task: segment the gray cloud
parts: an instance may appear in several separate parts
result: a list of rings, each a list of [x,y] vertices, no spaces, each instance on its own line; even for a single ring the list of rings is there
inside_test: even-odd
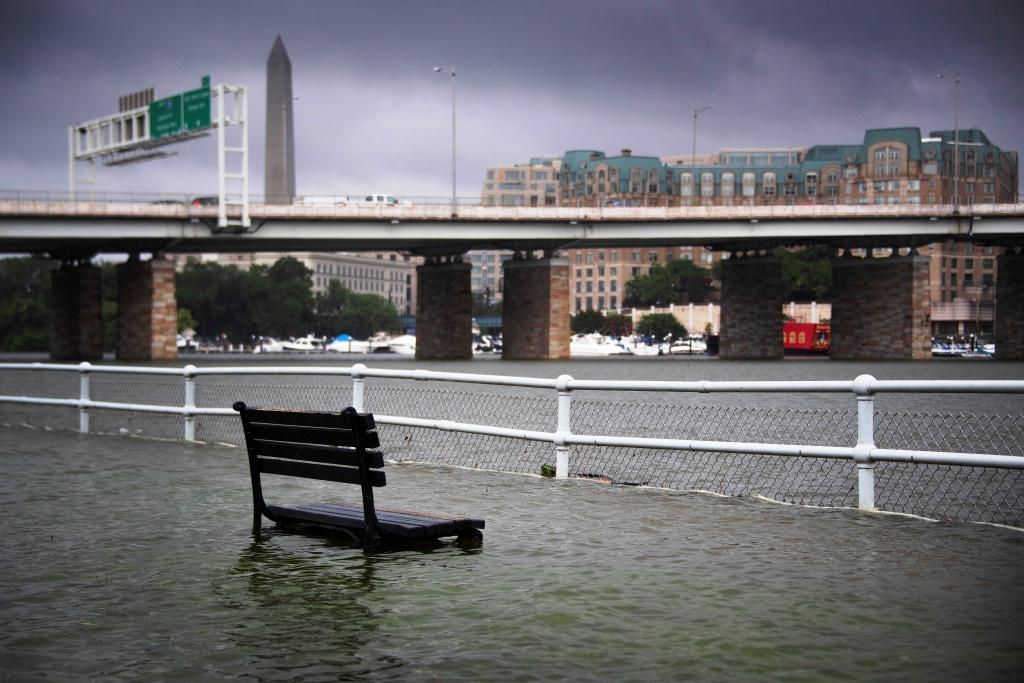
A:
[[[1016,71],[1024,53],[1018,33],[1024,13],[1018,2],[863,1],[853,6],[816,2],[689,2],[582,0],[570,2],[219,2],[135,3],[7,2],[0,32],[0,121],[0,188],[61,189],[66,186],[68,124],[113,112],[118,95],[151,85],[165,95],[194,87],[202,75],[249,86],[252,191],[262,191],[265,60],[276,34],[281,33],[293,63],[299,192],[348,194],[377,190],[409,195],[446,195],[450,190],[450,103],[447,79],[429,71],[435,63],[457,65],[459,195],[478,195],[485,167],[576,148],[632,149],[639,154],[689,154],[693,108],[711,102],[717,107],[700,119],[699,151],[731,146],[790,146],[859,141],[865,128],[913,124],[926,131],[953,125],[951,84],[933,78],[938,70],[959,68],[962,73],[961,125],[981,127],[1003,148],[1024,148],[1020,123],[1024,86]],[[97,189],[210,193],[215,186],[215,145],[210,139],[177,146],[175,159],[121,168],[99,169]]]

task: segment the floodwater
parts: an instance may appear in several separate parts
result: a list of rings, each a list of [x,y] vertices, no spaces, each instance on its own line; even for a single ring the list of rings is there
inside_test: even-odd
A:
[[[456,546],[369,552],[323,537],[271,529],[253,536],[248,472],[242,449],[0,426],[0,574],[0,680],[204,681],[483,680],[907,681],[1020,680],[1024,672],[1024,533],[990,526],[931,523],[904,517],[778,505],[751,500],[420,465],[389,465],[387,487],[378,491],[378,505],[486,518],[483,547],[467,550]],[[351,500],[355,487],[280,479],[267,500]],[[737,364],[698,363],[701,369],[714,373]],[[783,364],[795,372],[832,364]]]

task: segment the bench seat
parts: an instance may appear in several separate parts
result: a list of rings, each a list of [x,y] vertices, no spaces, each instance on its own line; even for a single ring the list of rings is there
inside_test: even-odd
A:
[[[375,512],[380,529],[387,535],[410,539],[431,539],[449,536],[458,536],[485,528],[485,520],[460,518],[450,518],[417,513],[376,508]],[[293,522],[314,524],[323,527],[363,531],[365,524],[363,505],[346,505],[321,503],[299,505],[292,507],[268,505],[267,509],[274,520],[283,523]]]

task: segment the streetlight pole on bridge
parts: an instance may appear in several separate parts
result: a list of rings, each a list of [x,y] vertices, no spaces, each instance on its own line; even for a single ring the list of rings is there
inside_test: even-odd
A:
[[[451,163],[452,185],[452,199],[451,214],[453,218],[457,216],[456,175],[456,92],[455,81],[456,71],[454,66],[434,66],[433,71],[437,73],[448,71],[451,77],[452,135],[452,159]]]
[[[693,124],[692,147],[691,165],[696,169],[696,142],[697,120],[701,114],[714,108],[715,104],[709,104],[693,111]],[[694,178],[696,184],[696,177],[695,179]]]

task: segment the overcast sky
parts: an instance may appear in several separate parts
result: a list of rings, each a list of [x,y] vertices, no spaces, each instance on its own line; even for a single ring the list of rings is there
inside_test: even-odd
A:
[[[715,104],[699,121],[698,153],[739,146],[800,146],[860,142],[867,127],[918,126],[924,132],[954,124],[952,83],[935,79],[938,71],[961,71],[960,126],[981,128],[1003,149],[1024,150],[1023,0],[806,2],[779,0],[726,1],[594,0],[287,2],[188,1],[160,2],[5,0],[0,32],[0,189],[67,189],[67,125],[116,112],[118,96],[153,85],[159,98],[197,87],[201,79],[249,86],[252,193],[263,193],[265,62],[277,34],[281,35],[292,60],[295,101],[297,188],[301,194],[355,194],[367,192],[443,196],[450,193],[451,103],[448,77],[431,72],[434,64],[457,66],[458,188],[460,196],[479,195],[485,167],[582,148],[655,155],[690,154],[693,108]],[[213,194],[216,190],[216,145],[212,137],[172,147],[179,154],[171,159],[97,170],[97,189]]]

